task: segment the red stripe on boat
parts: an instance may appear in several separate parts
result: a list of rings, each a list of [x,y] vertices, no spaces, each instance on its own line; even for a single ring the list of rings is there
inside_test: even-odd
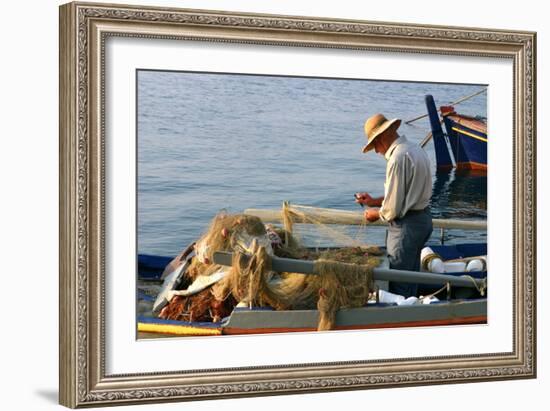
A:
[[[413,321],[409,322],[376,324],[367,325],[347,326],[336,327],[335,330],[350,330],[371,329],[394,328],[412,327],[435,326],[460,325],[475,324],[487,324],[487,316],[472,316],[474,317],[455,318],[451,319],[435,320]],[[227,335],[258,334],[278,333],[299,332],[308,332],[317,331],[317,329],[313,327],[297,328],[241,328],[234,327],[230,328],[222,328],[222,334]]]

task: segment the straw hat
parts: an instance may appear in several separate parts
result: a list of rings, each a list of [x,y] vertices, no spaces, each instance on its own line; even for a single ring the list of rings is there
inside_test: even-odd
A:
[[[364,146],[362,151],[365,153],[373,149],[373,143],[376,137],[380,135],[391,127],[395,130],[399,127],[401,123],[401,119],[397,119],[387,120],[385,116],[379,113],[369,118],[365,123],[364,128],[365,133],[367,137],[367,145]]]

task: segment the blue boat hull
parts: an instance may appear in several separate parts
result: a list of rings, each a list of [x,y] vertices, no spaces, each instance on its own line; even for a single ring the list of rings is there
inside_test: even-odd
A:
[[[445,171],[455,168],[458,170],[472,170],[485,172],[487,169],[487,144],[488,140],[486,124],[478,118],[471,117],[457,114],[452,106],[442,106],[438,112],[433,97],[427,94],[425,101],[431,126],[436,158],[437,167],[438,171]],[[446,133],[444,133],[441,127],[441,123],[445,124]],[[448,151],[452,153],[452,159]],[[441,118],[440,120],[439,111],[441,112]]]
[[[487,170],[487,134],[461,124],[448,117],[444,117],[444,122],[457,170]]]

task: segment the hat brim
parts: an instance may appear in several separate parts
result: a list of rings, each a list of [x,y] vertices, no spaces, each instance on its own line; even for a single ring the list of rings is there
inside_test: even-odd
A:
[[[395,118],[386,122],[381,126],[379,128],[374,135],[370,137],[366,145],[363,148],[361,152],[366,153],[370,151],[374,148],[373,144],[376,138],[392,127],[393,127],[394,131],[398,129],[401,123],[401,119],[399,119]]]

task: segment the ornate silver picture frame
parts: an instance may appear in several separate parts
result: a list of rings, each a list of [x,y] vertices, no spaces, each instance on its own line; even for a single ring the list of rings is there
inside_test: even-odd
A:
[[[149,402],[182,401],[264,395],[308,393],[312,392],[527,378],[536,377],[536,34],[531,32],[324,19],[299,17],[84,3],[70,3],[60,7],[60,350],[60,403],[70,408]],[[108,85],[105,80],[106,42],[111,38],[139,38],[145,40],[201,41],[223,44],[246,44],[268,47],[328,48],[392,53],[498,58],[513,62],[513,77],[509,86],[513,88],[513,193],[513,250],[503,251],[513,253],[512,282],[512,351],[481,354],[311,363],[279,365],[233,367],[187,371],[155,372],[145,369],[135,374],[109,374],[106,370],[106,321],[105,310],[106,280],[106,209],[111,206],[106,200],[106,183],[105,104]]]

